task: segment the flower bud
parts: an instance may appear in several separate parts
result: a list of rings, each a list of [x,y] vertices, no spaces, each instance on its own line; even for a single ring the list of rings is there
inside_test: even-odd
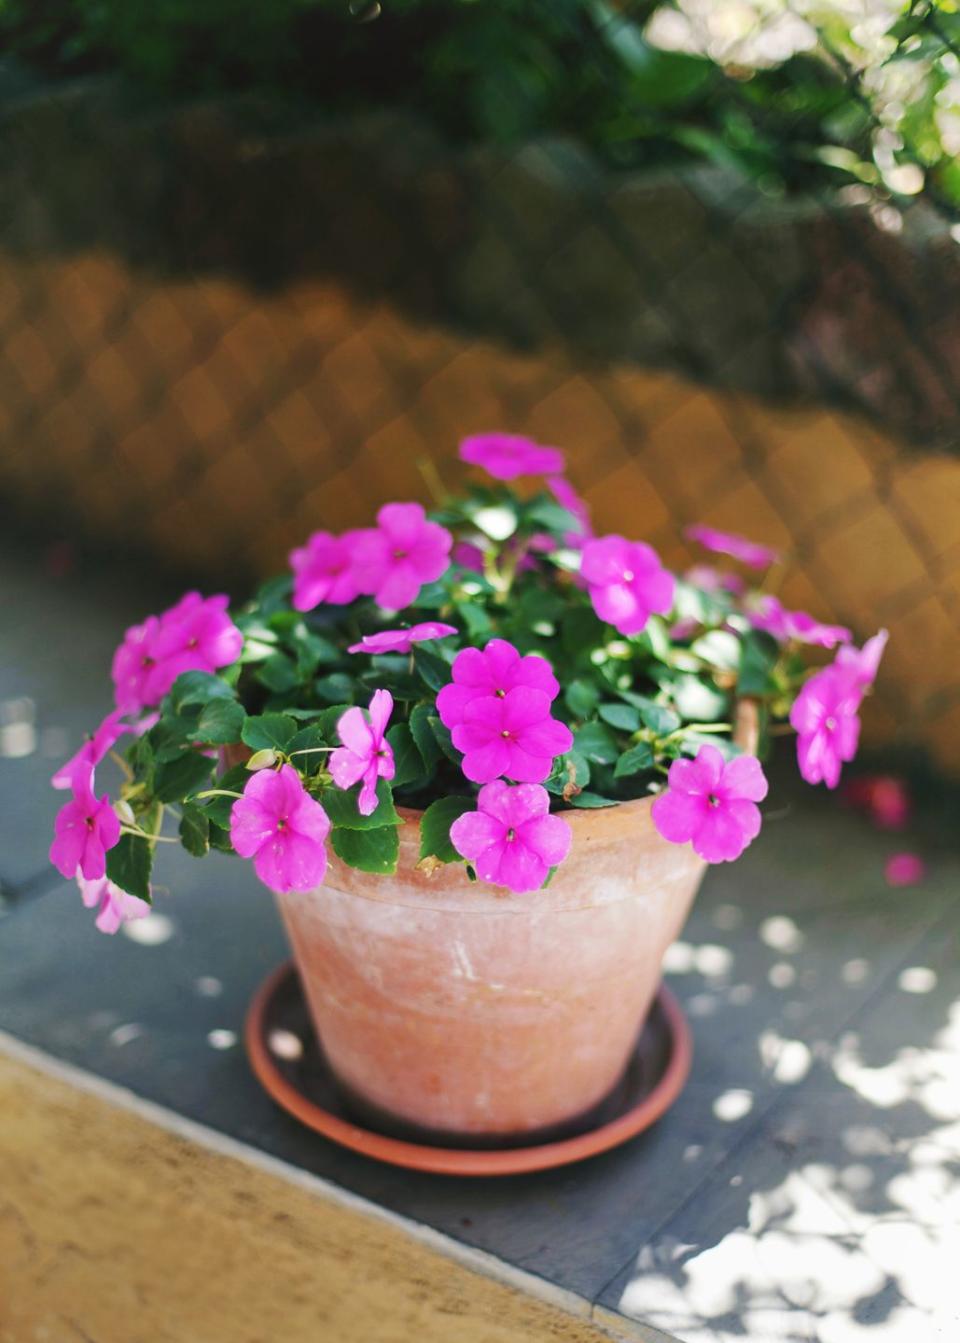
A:
[[[278,754],[276,750],[272,748],[265,748],[257,751],[247,760],[246,765],[247,770],[251,771],[255,771],[270,767],[276,764],[278,758]]]
[[[128,802],[122,798],[113,803],[113,810],[123,824],[134,826],[136,823],[136,818],[132,808]]]

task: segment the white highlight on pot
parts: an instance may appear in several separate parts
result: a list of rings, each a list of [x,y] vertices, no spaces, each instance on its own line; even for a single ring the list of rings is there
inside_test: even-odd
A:
[[[218,1050],[226,1050],[235,1046],[237,1042],[237,1036],[235,1032],[229,1029],[223,1028],[217,1028],[210,1031],[207,1036],[207,1040],[211,1047]]]
[[[804,946],[805,937],[793,919],[782,915],[769,917],[760,924],[759,934],[761,939],[768,947],[786,954],[794,954]]]
[[[752,1110],[754,1102],[753,1092],[745,1089],[730,1089],[717,1097],[714,1102],[712,1108],[714,1116],[723,1122],[735,1122],[744,1117]]]
[[[127,922],[122,925],[122,933],[132,941],[143,946],[155,946],[163,944],[171,938],[175,930],[172,920],[160,913],[152,913],[143,919]]]
[[[913,994],[925,994],[931,992],[936,987],[938,980],[936,972],[930,968],[921,966],[905,968],[898,977],[898,986],[902,991]]]

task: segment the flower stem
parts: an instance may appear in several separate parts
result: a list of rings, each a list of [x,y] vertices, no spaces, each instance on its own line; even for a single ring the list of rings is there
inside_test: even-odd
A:
[[[429,457],[419,457],[416,461],[416,465],[435,504],[440,505],[445,503],[447,494],[434,462]]]

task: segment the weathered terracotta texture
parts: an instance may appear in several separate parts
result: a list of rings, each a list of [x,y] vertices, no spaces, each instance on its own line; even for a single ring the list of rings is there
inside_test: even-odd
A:
[[[659,981],[662,956],[679,931],[701,880],[703,865],[690,849],[665,843],[653,828],[649,798],[606,809],[564,813],[575,833],[571,855],[545,890],[520,896],[468,880],[460,866],[448,866],[431,878],[418,871],[419,831],[417,814],[404,813],[398,874],[392,880],[363,874],[333,859],[323,888],[279,900],[320,1038],[338,1077],[362,1099],[416,1125],[464,1134],[505,1134],[535,1130],[571,1119],[600,1100],[615,1085]]]

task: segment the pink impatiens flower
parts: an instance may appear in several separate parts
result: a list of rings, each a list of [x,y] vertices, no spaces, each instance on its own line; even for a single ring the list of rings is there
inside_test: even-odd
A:
[[[485,697],[503,698],[508,692],[521,686],[540,691],[551,701],[559,694],[559,685],[547,660],[536,653],[521,657],[515,646],[505,640],[497,638],[489,641],[483,650],[468,648],[459,652],[452,665],[452,683],[443,687],[437,695],[437,708],[442,722],[451,730],[462,722],[466,706],[473,700]]]
[[[133,730],[122,722],[123,712],[118,709],[109,713],[93,734],[68,761],[59,768],[50,782],[55,789],[66,789],[72,787],[74,778],[78,771],[83,771],[100,763],[117,741],[125,732]]]
[[[461,815],[451,826],[450,839],[457,851],[474,864],[478,877],[483,881],[506,887],[517,894],[539,889],[552,868],[563,862],[569,852],[572,836],[569,825],[560,818],[549,814],[549,795],[543,787],[535,784],[508,785],[502,781],[494,781],[481,788],[478,797],[478,810]]]
[[[455,544],[452,551],[452,558],[453,562],[473,572],[482,573],[484,569],[484,552],[478,545],[465,541],[460,541]]]
[[[161,616],[155,644],[155,653],[160,664],[164,666],[169,685],[183,672],[197,670],[212,673],[236,661],[242,651],[243,637],[228,615],[229,598],[223,594],[205,598],[193,590]]]
[[[834,665],[850,675],[855,683],[861,691],[866,691],[875,681],[879,667],[889,636],[887,629],[882,629],[866,642],[861,650],[851,645],[838,650]]]
[[[359,707],[350,708],[339,719],[337,729],[343,745],[331,754],[329,768],[335,784],[343,790],[363,780],[358,800],[358,811],[365,816],[371,815],[377,808],[377,782],[379,778],[392,779],[395,773],[395,764],[393,752],[385,734],[393,706],[393,697],[387,690],[375,690],[369,704],[369,722]]]
[[[80,875],[88,880],[99,880],[106,875],[106,851],[114,847],[120,840],[120,823],[106,795],[100,798],[94,796],[94,768],[88,764],[73,771],[72,798],[58,813],[55,822],[55,837],[49,852],[50,861],[66,879]]]
[[[637,634],[644,629],[652,613],[662,614],[669,611],[673,603],[675,584],[672,574],[662,567],[659,558],[653,548],[643,542],[630,542],[617,534],[589,540],[583,546],[580,575],[585,582],[596,614],[625,635]]]
[[[711,565],[701,564],[692,566],[685,572],[684,577],[686,582],[707,592],[728,592],[736,595],[742,593],[746,587],[744,581],[738,574],[720,570]]]
[[[438,621],[420,622],[407,629],[388,630],[364,636],[360,641],[347,649],[351,653],[367,653],[373,655],[392,653],[408,653],[415,643],[448,637],[458,633],[456,627]]]
[[[894,831],[904,829],[909,821],[912,810],[910,793],[904,780],[894,775],[868,774],[854,779],[843,786],[843,798],[853,806],[864,810],[879,829]]]
[[[542,446],[523,436],[495,432],[471,436],[461,441],[458,454],[463,462],[482,467],[490,475],[499,480],[506,481],[525,475],[558,475],[564,471],[564,454],[556,448]]]
[[[478,696],[466,704],[460,722],[452,730],[453,745],[465,755],[462,764],[464,775],[473,782],[486,783],[503,775],[522,783],[539,783],[549,775],[555,757],[570,750],[573,743],[572,734],[565,724],[550,717],[550,699],[542,691],[519,685],[502,696]]]
[[[790,710],[790,723],[798,733],[797,752],[800,772],[805,781],[811,784],[824,782],[829,789],[837,788],[843,763],[851,761],[856,753],[861,725],[858,713],[863,694],[851,672],[835,663],[814,674],[804,685]]]
[[[667,788],[655,800],[652,807],[653,822],[661,836],[673,843],[691,842],[696,853],[708,863],[736,860],[758,834],[761,826],[761,814],[756,804],[767,795],[768,785],[759,761],[753,756],[743,754],[727,762],[716,747],[703,745],[693,760],[677,759],[670,766]]]
[[[158,704],[169,687],[165,681],[165,670],[158,666],[156,654],[156,640],[160,624],[158,616],[149,616],[143,623],[127,628],[123,641],[114,654],[111,671],[115,687],[115,700],[122,713],[136,712],[144,707]]]
[[[377,514],[378,528],[358,531],[352,537],[353,573],[361,592],[372,595],[379,606],[389,610],[399,610],[415,601],[423,584],[436,580],[447,570],[453,538],[445,528],[426,519],[424,508],[418,503],[390,503],[382,507]]]
[[[104,876],[98,880],[88,880],[78,875],[77,881],[84,905],[98,910],[95,925],[102,933],[115,934],[123,923],[147,917],[152,910],[149,903],[124,891]]]
[[[736,534],[725,532],[700,524],[686,527],[685,535],[711,552],[729,555],[750,568],[763,569],[778,561],[780,557],[777,551],[769,547],[756,543]]]
[[[285,763],[278,772],[266,768],[253,774],[244,788],[243,797],[234,803],[231,813],[230,835],[233,848],[241,857],[252,858],[255,871],[262,882],[276,893],[312,890],[323,882],[327,865],[325,842],[330,829],[329,819],[321,804],[308,795],[295,768]]]
[[[181,673],[196,670],[212,673],[237,660],[243,647],[243,636],[227,614],[228,596],[222,595],[204,598],[197,592],[188,592],[178,603],[160,616],[150,616],[142,624],[129,628],[113,659],[112,669],[117,707],[126,714],[157,705]]]
[[[322,603],[342,605],[352,602],[359,594],[360,590],[352,567],[352,540],[356,533],[348,533],[339,537],[325,531],[316,531],[308,539],[305,546],[292,550],[288,557],[294,576],[292,604],[297,611],[310,611]]]
[[[902,852],[890,856],[886,861],[884,871],[887,884],[893,887],[903,887],[916,885],[923,881],[926,875],[926,865],[924,861],[918,854],[910,852]]]
[[[792,640],[806,644],[830,649],[852,640],[852,632],[846,627],[821,623],[804,611],[788,611],[774,595],[760,594],[748,605],[747,616],[754,628],[767,632],[780,642]]]

